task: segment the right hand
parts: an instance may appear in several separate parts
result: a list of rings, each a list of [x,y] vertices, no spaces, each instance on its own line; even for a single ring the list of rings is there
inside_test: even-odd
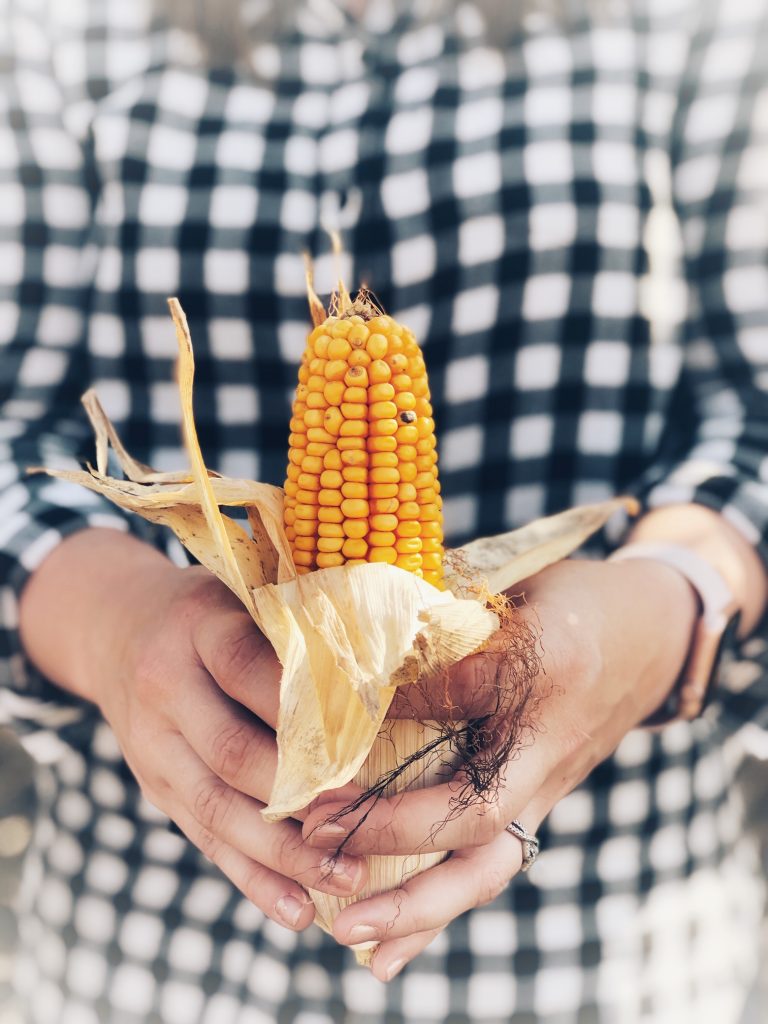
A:
[[[351,855],[329,856],[304,844],[298,820],[267,823],[259,812],[269,798],[277,761],[275,732],[281,668],[273,651],[237,598],[221,582],[201,567],[180,569],[134,540],[114,533],[109,538],[90,538],[109,545],[109,555],[116,554],[118,545],[134,558],[110,559],[110,565],[122,564],[119,587],[112,586],[109,600],[89,600],[90,628],[80,633],[76,672],[79,691],[94,700],[111,726],[145,797],[173,820],[185,834],[266,916],[296,931],[307,927],[314,920],[314,908],[304,886],[350,897],[364,885],[367,875],[364,861]],[[86,533],[67,539],[43,566],[30,596],[28,620],[33,621],[38,589],[61,570],[68,553],[93,558]],[[97,591],[98,569],[89,574],[81,571]],[[336,792],[343,799],[348,788]]]

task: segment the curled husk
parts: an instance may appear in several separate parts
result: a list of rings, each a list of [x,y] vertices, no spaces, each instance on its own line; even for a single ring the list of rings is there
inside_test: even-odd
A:
[[[96,437],[96,464],[81,471],[32,469],[81,484],[150,521],[169,527],[191,554],[237,595],[274,648],[283,668],[277,733],[278,769],[265,817],[272,821],[294,814],[323,792],[355,779],[366,788],[425,743],[429,725],[384,719],[397,687],[437,673],[484,646],[500,625],[490,597],[573,552],[617,510],[634,511],[634,501],[623,498],[575,509],[457,549],[447,564],[444,593],[410,573],[386,564],[343,566],[297,576],[283,527],[283,489],[256,482],[224,477],[206,468],[195,430],[192,402],[194,362],[187,321],[177,299],[168,299],[178,344],[177,370],[185,444],[190,460],[190,471],[163,474],[131,458],[92,390],[82,397]],[[371,883],[357,898],[389,889],[443,857],[442,853],[370,859]],[[398,775],[397,789],[427,785],[445,770],[451,752],[436,747],[432,761]],[[336,913],[349,902],[315,892],[318,924],[329,930]],[[225,506],[246,509],[248,530],[220,511]],[[107,475],[110,446],[126,478],[118,479]],[[358,958],[367,963],[371,950],[361,949]]]

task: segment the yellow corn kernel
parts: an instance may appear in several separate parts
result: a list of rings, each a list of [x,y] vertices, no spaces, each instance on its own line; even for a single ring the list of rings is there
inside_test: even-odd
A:
[[[315,536],[317,529],[317,520],[311,520],[297,519],[293,527],[297,536]]]
[[[423,508],[413,501],[401,503],[398,510],[398,517],[402,520],[412,520],[419,519],[422,509]]]
[[[397,441],[395,435],[390,435],[384,436],[378,435],[370,438],[368,446],[371,452],[394,452],[397,448]]]
[[[321,489],[318,494],[318,504],[322,506],[340,506],[342,502],[342,494],[336,489]]]
[[[333,337],[328,347],[328,356],[329,360],[342,360],[346,361],[352,350],[352,347],[346,339],[342,337]]]
[[[291,463],[288,463],[286,470],[287,479],[295,481],[297,480],[299,475],[302,471],[301,467],[295,465]]]
[[[371,437],[384,436],[393,436],[397,433],[398,425],[397,420],[388,418],[386,419],[371,419],[369,426],[369,432]]]
[[[318,568],[329,568],[343,565],[345,561],[344,556],[339,552],[332,553],[318,552],[316,559]]]
[[[353,349],[365,348],[370,333],[368,327],[362,323],[356,323],[351,329],[347,335],[347,339]]]
[[[337,449],[333,448],[323,455],[323,465],[326,470],[340,470],[342,465],[342,459],[341,454]]]
[[[314,551],[317,547],[317,541],[315,537],[311,536],[299,536],[301,537],[296,537],[295,544],[296,549],[306,551]]]
[[[305,551],[294,548],[293,555],[294,562],[298,565],[311,566],[315,560],[315,555],[314,551]]]
[[[388,348],[388,344],[387,337],[380,333],[369,334],[366,345],[366,350],[373,360],[381,360],[387,354]]]
[[[392,374],[396,375],[407,371],[408,363],[408,359],[402,353],[394,352],[392,354],[388,355],[385,360],[389,367]]]
[[[362,349],[354,349],[350,355],[348,361],[349,367],[357,367],[359,366],[364,368],[370,365],[371,359],[367,352]]]
[[[289,422],[289,428],[292,433],[306,433],[306,426],[302,418],[292,416]]]
[[[307,444],[307,434],[295,434],[291,433],[289,436],[289,444],[290,448],[304,448]]]
[[[368,552],[368,562],[382,562],[390,564],[394,564],[398,558],[393,548],[387,548],[371,547]]]
[[[372,531],[368,534],[367,541],[371,547],[394,547],[396,542],[396,534],[390,531]]]
[[[294,511],[297,519],[309,520],[316,519],[318,507],[317,503],[306,503],[297,501]]]
[[[357,499],[366,499],[368,495],[368,486],[364,483],[352,481],[342,483],[341,492],[344,498]]]
[[[440,520],[442,518],[441,513],[436,503],[427,504],[418,506],[419,510],[418,518],[423,522]]]
[[[333,381],[342,380],[347,372],[348,366],[346,360],[340,359],[331,359],[326,365],[324,372],[325,381]]]
[[[363,484],[367,483],[368,473],[367,467],[361,466],[345,466],[340,475],[343,481]]]
[[[371,497],[376,499],[396,497],[398,490],[398,484],[372,484],[369,488],[369,492]]]
[[[329,332],[334,339],[345,339],[351,329],[352,325],[349,320],[343,319],[337,319],[333,324]]]
[[[426,538],[421,540],[421,550],[423,554],[430,553],[440,553],[444,550],[441,542],[436,539]]]
[[[433,488],[423,488],[417,492],[417,501],[423,505],[434,503],[436,503],[437,497],[437,491]]]
[[[407,538],[420,537],[422,525],[416,520],[406,521],[398,522],[396,529],[397,536],[401,538]]]
[[[371,513],[374,515],[388,515],[397,513],[399,506],[399,500],[395,497],[390,498],[376,499],[370,499]]]
[[[328,405],[333,406],[337,406],[341,404],[345,390],[345,386],[343,380],[334,380],[327,382],[323,391],[323,396]]]
[[[345,536],[351,539],[358,539],[365,538],[369,531],[367,519],[348,519],[343,522],[342,526]]]
[[[391,402],[395,396],[395,390],[391,383],[382,383],[373,385],[368,388],[367,396],[370,403],[385,402]],[[389,415],[395,415],[394,412]]]
[[[411,462],[404,462],[399,466],[401,481],[410,483],[413,482],[417,474],[416,466]]]
[[[285,531],[286,537],[291,543],[296,540],[296,533],[294,528],[290,525],[286,525]]]
[[[313,340],[313,348],[316,356],[320,358],[325,358],[327,355],[328,346],[331,340],[330,336],[326,334],[322,334]]]
[[[422,567],[426,570],[433,571],[437,571],[442,568],[442,559],[440,553],[426,553],[421,556],[422,560]]]
[[[302,463],[302,475],[309,474],[319,474],[323,468],[322,458],[312,455],[306,455]]]
[[[303,489],[298,489],[295,496],[297,502],[306,505],[318,505],[318,491]]]
[[[368,385],[368,372],[365,366],[359,365],[350,365],[344,375],[344,382],[346,387],[357,387],[366,389]],[[364,395],[362,400],[366,400]]]
[[[367,389],[363,387],[354,386],[346,387],[343,399],[345,403],[356,403],[354,404],[366,403],[367,399]]]
[[[340,436],[345,437],[366,437],[368,434],[368,424],[365,418],[365,406],[353,407],[362,409],[361,418],[346,418],[340,428]]]
[[[298,479],[298,483],[299,487],[308,490],[316,491],[320,489],[319,477],[311,473],[302,472]]]
[[[421,552],[422,548],[422,540],[418,537],[413,537],[409,538],[401,538],[396,541],[395,547],[398,554],[415,554]]]
[[[337,537],[344,537],[343,527],[341,524],[331,523],[325,523],[321,522],[318,526],[318,536],[322,538]]]
[[[299,488],[297,483],[286,479],[284,486],[284,490],[287,497],[295,497],[296,494]]]
[[[370,517],[370,526],[374,531],[391,532],[395,530],[398,524],[398,516],[391,514],[375,514]]]
[[[345,517],[355,519],[366,518],[369,514],[369,506],[366,500],[359,498],[349,498],[341,501],[341,509]]]
[[[398,501],[405,502],[417,500],[418,492],[412,483],[406,482],[402,482],[398,488]]]
[[[341,487],[344,481],[342,474],[337,470],[324,470],[319,479],[320,487],[327,489],[337,489]]]
[[[369,478],[372,483],[377,484],[384,484],[399,483],[400,479],[399,469],[392,467],[376,467],[369,470]]]
[[[308,429],[307,436],[310,442],[316,442],[326,444],[333,444],[335,440],[334,436],[328,433],[325,429],[318,427]]]
[[[339,507],[329,506],[318,507],[317,517],[320,522],[333,523],[342,523],[344,520],[344,515]]]
[[[372,361],[368,369],[368,377],[371,384],[377,384],[390,382],[392,372],[388,364],[382,360],[378,359]]]
[[[376,420],[393,419],[397,414],[397,407],[394,402],[388,401],[376,401],[369,405],[369,417]]]
[[[368,545],[364,539],[350,538],[345,541],[341,549],[343,555],[347,558],[360,559],[364,559],[368,551]]]
[[[305,451],[305,455],[314,455],[322,457],[332,446],[329,444],[312,441],[309,442]]]
[[[335,437],[338,436],[344,421],[343,415],[339,408],[332,406],[326,410],[323,421],[323,425],[326,431]]]
[[[419,439],[419,435],[417,427],[412,424],[401,424],[397,430],[396,437],[399,444],[406,445],[413,445],[418,443]]]
[[[414,572],[418,569],[422,568],[422,556],[419,554],[412,554],[408,555],[398,555],[394,563],[398,567],[410,572]],[[318,564],[321,556],[322,555],[318,554]]]
[[[354,402],[343,402],[341,406],[341,412],[346,420],[366,420],[368,412],[367,407],[363,401],[358,403]],[[360,389],[364,394],[364,389]]]
[[[409,391],[400,391],[395,396],[395,404],[398,410],[403,411],[411,411],[416,409],[416,397]]]
[[[344,543],[343,537],[318,537],[317,544],[317,550],[321,552],[336,552],[341,550]]]
[[[424,522],[421,527],[421,534],[423,538],[435,538],[441,540],[443,539],[443,531],[442,524],[438,521],[432,521],[430,522]]]
[[[394,452],[383,452],[381,453],[375,453],[370,456],[370,465],[375,468],[386,467],[391,468],[398,467],[399,463],[398,455]]]
[[[407,393],[412,394],[412,379],[406,374],[396,374],[392,376],[391,381],[392,385],[397,393]]]
[[[337,442],[337,448],[342,452],[353,450],[364,452],[366,447],[366,440],[365,436],[340,436]]]
[[[367,452],[363,450],[355,450],[353,449],[340,452],[340,462],[347,466],[360,467],[368,466],[369,456]]]

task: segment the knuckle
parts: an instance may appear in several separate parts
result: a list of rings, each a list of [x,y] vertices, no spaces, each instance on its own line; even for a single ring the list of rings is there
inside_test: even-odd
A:
[[[248,619],[234,629],[227,631],[222,637],[212,657],[211,671],[217,681],[222,684],[227,684],[231,687],[239,688],[255,679],[258,672],[258,665],[263,652],[263,639]]]
[[[206,781],[198,788],[193,800],[193,813],[196,820],[204,831],[217,832],[226,816],[231,803],[232,795],[232,789],[219,779],[215,778]]]
[[[249,760],[251,744],[251,730],[246,722],[234,721],[219,730],[213,739],[211,750],[211,767],[216,774],[226,781],[234,780],[240,777]]]
[[[213,832],[206,827],[199,828],[195,838],[196,844],[204,856],[210,861],[215,862],[217,854],[221,844]]]

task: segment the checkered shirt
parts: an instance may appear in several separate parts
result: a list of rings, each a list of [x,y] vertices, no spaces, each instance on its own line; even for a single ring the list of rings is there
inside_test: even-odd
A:
[[[3,706],[40,760],[41,817],[29,863],[17,983],[28,1024],[329,1024],[514,1021],[518,1024],[734,1024],[755,970],[762,887],[733,780],[745,736],[757,744],[768,721],[768,652],[760,636],[746,643],[708,717],[653,734],[637,731],[551,814],[541,831],[543,851],[535,867],[492,904],[457,919],[396,981],[384,987],[317,929],[294,935],[263,918],[140,795],[108,728],[94,711],[55,689],[26,663],[17,634],[19,592],[31,572],[65,535],[92,525],[131,531],[179,556],[163,535],[82,490],[24,473],[27,465],[73,466],[92,452],[79,395],[93,385],[133,455],[163,470],[185,466],[172,371],[175,347],[164,298],[177,293],[188,315],[197,356],[196,416],[206,462],[226,474],[282,482],[290,395],[308,324],[301,252],[317,253],[317,287],[329,291],[334,276],[325,224],[343,230],[347,281],[369,281],[385,308],[413,329],[424,345],[434,399],[449,542],[500,531],[575,504],[631,491],[648,507],[692,500],[718,510],[765,554],[768,537],[768,21],[765,0],[644,0],[591,13],[573,0],[561,20],[541,12],[527,17],[510,39],[489,45],[472,4],[448,5],[429,23],[374,2],[367,20],[355,22],[329,0],[309,0],[279,39],[255,39],[249,66],[204,67],[196,40],[153,15],[144,0],[0,0],[0,678]]]

